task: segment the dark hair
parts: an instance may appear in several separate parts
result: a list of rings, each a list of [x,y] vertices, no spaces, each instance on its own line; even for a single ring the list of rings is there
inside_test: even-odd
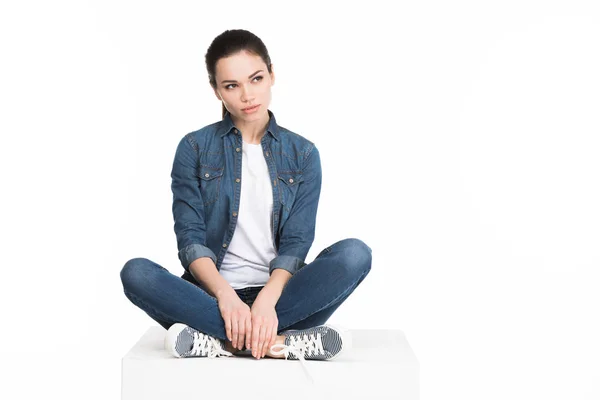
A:
[[[218,60],[235,54],[241,51],[245,51],[260,56],[267,66],[268,73],[271,73],[271,60],[266,47],[260,38],[247,30],[238,29],[227,30],[219,35],[213,40],[208,49],[205,56],[205,61],[210,85],[216,90],[216,65]],[[223,103],[222,106],[222,117],[224,117],[227,111]]]

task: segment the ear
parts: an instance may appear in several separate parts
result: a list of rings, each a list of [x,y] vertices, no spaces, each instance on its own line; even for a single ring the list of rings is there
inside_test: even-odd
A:
[[[271,86],[273,86],[275,82],[275,73],[273,65],[273,63],[271,63],[271,82],[272,80]]]

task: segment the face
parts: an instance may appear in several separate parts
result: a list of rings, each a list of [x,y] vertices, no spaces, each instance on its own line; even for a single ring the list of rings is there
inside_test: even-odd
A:
[[[223,103],[234,119],[239,119],[249,122],[263,119],[271,100],[271,87],[274,83],[274,72],[269,74],[266,65],[260,56],[243,51],[228,57],[219,59],[216,65],[216,85],[215,94]],[[259,107],[249,114],[242,109],[255,105]]]

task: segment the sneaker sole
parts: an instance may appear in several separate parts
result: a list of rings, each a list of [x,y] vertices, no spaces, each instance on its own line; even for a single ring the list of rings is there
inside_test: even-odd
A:
[[[340,337],[342,345],[340,351],[336,354],[330,358],[324,361],[330,361],[335,359],[348,350],[351,346],[351,336],[347,329],[341,329],[339,326],[327,323],[324,325],[336,331]]]
[[[175,346],[177,338],[182,331],[188,326],[182,323],[174,323],[167,331],[164,341],[164,346],[168,353],[178,358],[182,358],[181,354],[176,351]]]

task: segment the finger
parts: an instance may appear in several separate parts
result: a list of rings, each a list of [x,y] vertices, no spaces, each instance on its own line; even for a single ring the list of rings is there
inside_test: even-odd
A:
[[[238,322],[239,331],[238,336],[238,350],[242,350],[243,347],[245,342],[246,330],[246,325],[244,317],[242,317]]]
[[[232,340],[231,319],[229,314],[225,314],[223,319],[224,319],[226,334],[229,341],[233,341]]]
[[[271,351],[271,347],[276,344],[275,343],[277,338],[277,329],[278,323],[277,320],[273,326],[271,334],[271,341],[270,341],[268,350],[269,352]]]
[[[239,329],[238,328],[238,320],[237,315],[234,314],[232,317],[232,334],[233,338],[232,343],[234,348],[238,347],[237,346],[238,336]]]
[[[272,334],[273,330],[273,325],[271,324],[268,328],[265,333],[265,338],[264,357],[268,353],[271,345],[271,343],[273,340]]]
[[[259,320],[257,319],[253,321],[252,336],[252,355],[255,357],[259,356],[258,355],[258,347],[260,328],[261,324]]]
[[[251,318],[249,317],[247,318],[246,319],[246,346],[248,349],[251,348],[251,337],[252,337],[251,333],[252,329],[252,325]]]
[[[266,323],[263,323],[261,326],[259,337],[259,358],[263,356],[265,340],[265,334],[268,327]]]
[[[240,346],[243,341],[243,327],[244,329],[243,321],[238,317],[237,325],[238,327],[238,336],[236,342],[236,348],[238,349],[242,348]]]
[[[270,339],[267,333],[268,332],[270,331],[270,324],[265,324],[261,330],[261,331],[265,332],[263,334],[263,344],[261,348],[261,357],[264,357],[265,351],[266,348]]]

